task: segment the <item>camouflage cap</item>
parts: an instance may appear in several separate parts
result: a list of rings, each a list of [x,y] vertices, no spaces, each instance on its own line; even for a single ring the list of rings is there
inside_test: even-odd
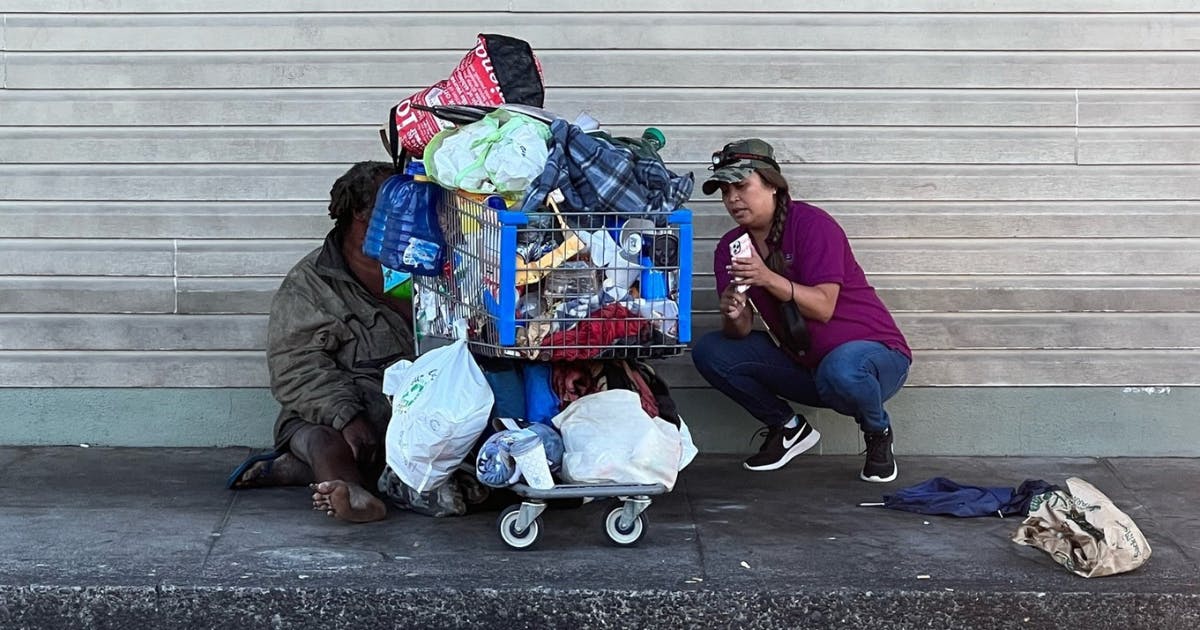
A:
[[[742,180],[756,169],[765,168],[780,171],[778,164],[775,160],[772,146],[764,140],[753,138],[727,143],[723,149],[713,154],[713,173],[702,185],[703,194],[711,195],[718,189],[720,183],[734,183]]]

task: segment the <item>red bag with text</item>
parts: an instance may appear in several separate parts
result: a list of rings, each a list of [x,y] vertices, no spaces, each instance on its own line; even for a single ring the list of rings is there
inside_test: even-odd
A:
[[[477,105],[496,106],[507,103],[514,103],[542,107],[544,102],[544,87],[541,67],[529,44],[522,40],[502,35],[480,34],[476,45],[460,62],[449,77],[400,101],[390,112],[388,142],[393,158],[397,157],[401,149],[411,155],[420,156],[427,144],[438,131],[453,126],[436,118],[432,113],[414,108],[414,104],[427,106],[452,105]]]

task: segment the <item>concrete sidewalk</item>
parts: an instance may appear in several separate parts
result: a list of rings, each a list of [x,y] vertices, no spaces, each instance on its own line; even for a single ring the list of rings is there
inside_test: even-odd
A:
[[[73,628],[486,627],[909,628],[1188,628],[1200,623],[1200,516],[1194,504],[1200,482],[1200,459],[899,458],[901,478],[881,487],[856,480],[858,457],[805,456],[776,473],[748,473],[735,457],[703,457],[685,471],[676,490],[650,506],[650,533],[637,549],[611,548],[602,533],[598,505],[544,513],[544,532],[535,550],[511,551],[498,538],[494,513],[440,520],[394,511],[381,523],[347,526],[309,509],[308,492],[299,488],[229,492],[221,487],[226,475],[248,452],[244,449],[0,448],[0,628]],[[1152,544],[1153,556],[1143,568],[1126,575],[1088,580],[1067,573],[1042,552],[1010,543],[1017,519],[953,519],[856,506],[886,491],[941,475],[966,483],[1015,486],[1028,477],[1061,484],[1067,476],[1080,476],[1100,488],[1137,522]]]

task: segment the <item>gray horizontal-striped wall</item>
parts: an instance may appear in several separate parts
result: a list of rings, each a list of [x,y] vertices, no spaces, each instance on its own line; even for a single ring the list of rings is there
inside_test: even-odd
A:
[[[329,227],[323,208],[330,182],[352,161],[384,158],[376,133],[391,103],[446,74],[482,31],[507,33],[530,40],[545,67],[549,107],[570,116],[584,109],[617,132],[637,132],[651,123],[665,130],[672,167],[702,173],[710,152],[727,139],[757,134],[774,142],[796,191],[839,217],[861,260],[911,340],[918,358],[901,404],[910,416],[945,407],[946,395],[965,401],[938,416],[956,430],[978,433],[984,420],[963,394],[987,387],[1053,402],[1071,387],[1108,394],[1196,396],[1200,372],[1200,9],[1193,0],[845,0],[717,2],[713,0],[622,0],[605,3],[457,0],[432,5],[402,0],[188,0],[5,0],[0,42],[0,377],[1,393],[23,401],[22,415],[51,414],[40,403],[77,387],[69,396],[189,393],[245,388],[264,388],[265,312],[281,276]],[[730,225],[719,203],[697,195],[697,331],[716,325],[710,261],[715,237]],[[231,401],[219,436],[194,427],[175,442],[221,443],[263,440],[270,419],[242,418]],[[131,441],[140,421],[116,409],[106,412],[130,430],[99,435],[59,417],[61,441]],[[1200,422],[1160,410],[1155,420],[1175,428],[1155,452],[1179,453],[1178,436],[1200,438]],[[670,382],[704,400],[715,400],[685,360],[666,369]],[[0,426],[0,442],[39,441],[8,423]],[[700,409],[697,421],[711,436],[732,430]],[[1082,397],[1088,415],[1114,407]],[[1026,448],[1015,442],[979,452],[1011,452]]]

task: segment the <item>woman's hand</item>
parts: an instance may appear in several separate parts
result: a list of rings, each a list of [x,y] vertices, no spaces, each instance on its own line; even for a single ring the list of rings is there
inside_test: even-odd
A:
[[[747,298],[746,294],[738,291],[736,283],[730,283],[722,293],[720,297],[720,311],[724,317],[732,321],[736,321],[745,313]]]
[[[727,269],[733,277],[733,284],[739,284],[749,286],[769,287],[772,283],[777,281],[780,276],[768,268],[757,252],[752,251],[750,257],[732,259]]]

